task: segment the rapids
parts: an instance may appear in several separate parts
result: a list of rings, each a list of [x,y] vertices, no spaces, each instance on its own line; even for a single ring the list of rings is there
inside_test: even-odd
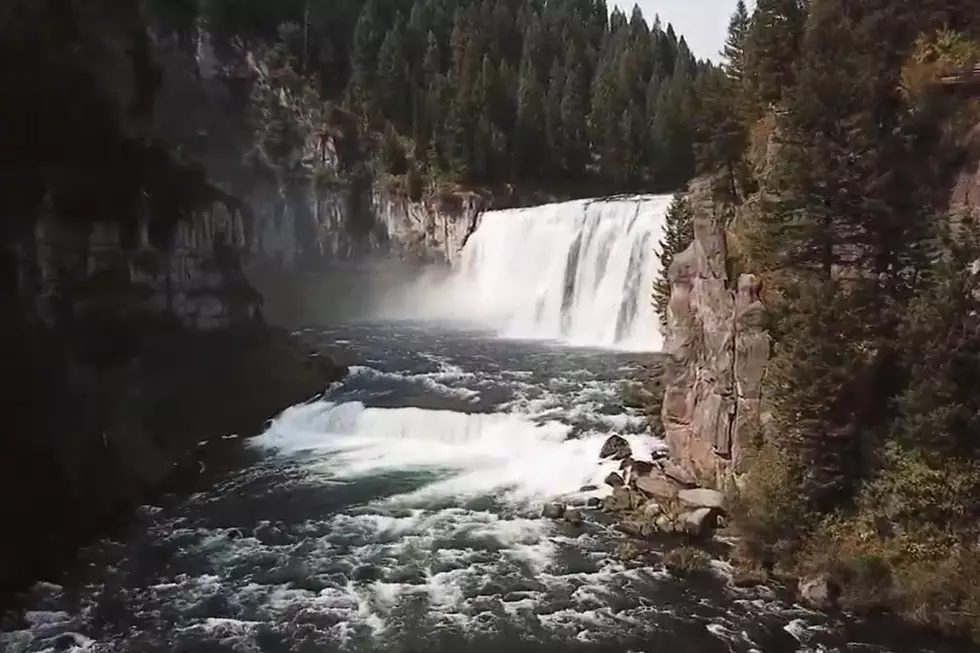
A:
[[[202,652],[277,653],[313,651],[450,653],[514,651],[580,652],[921,651],[929,646],[892,630],[812,613],[775,588],[737,589],[727,583],[728,567],[718,560],[710,577],[687,581],[670,577],[659,561],[667,542],[653,544],[647,562],[622,562],[610,554],[623,539],[596,514],[580,529],[541,518],[541,505],[557,496],[576,501],[604,490],[580,491],[583,485],[598,484],[609,469],[596,459],[609,432],[624,433],[638,449],[663,446],[644,435],[644,418],[618,404],[618,380],[635,372],[649,355],[570,347],[534,341],[501,340],[486,332],[446,330],[432,324],[402,323],[307,329],[302,336],[325,349],[342,347],[362,363],[348,378],[315,401],[288,409],[251,443],[258,462],[226,478],[210,490],[163,507],[144,506],[140,525],[129,535],[103,541],[85,551],[77,569],[56,584],[40,583],[29,596],[25,622],[0,635],[3,653],[67,650],[112,653]]]

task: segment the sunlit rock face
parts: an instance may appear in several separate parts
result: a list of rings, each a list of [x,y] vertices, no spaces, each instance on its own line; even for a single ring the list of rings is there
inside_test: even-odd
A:
[[[665,350],[669,354],[662,417],[672,457],[705,484],[723,488],[733,476],[743,472],[751,439],[759,427],[762,381],[770,350],[770,340],[766,325],[766,310],[759,297],[760,283],[754,275],[742,273],[733,286],[728,274],[725,235],[710,195],[710,187],[694,184],[690,195],[694,213],[694,239],[688,248],[675,257],[668,274],[672,285]]]

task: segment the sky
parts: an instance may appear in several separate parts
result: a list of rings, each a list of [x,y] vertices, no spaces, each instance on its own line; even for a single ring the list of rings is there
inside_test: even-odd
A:
[[[634,4],[638,5],[649,23],[657,13],[664,24],[671,23],[678,36],[684,36],[689,46],[697,58],[709,58],[716,62],[720,60],[718,53],[722,48],[725,40],[729,19],[735,8],[736,0],[616,0],[609,5],[617,5],[629,16]],[[747,8],[751,11],[755,0],[746,0]]]

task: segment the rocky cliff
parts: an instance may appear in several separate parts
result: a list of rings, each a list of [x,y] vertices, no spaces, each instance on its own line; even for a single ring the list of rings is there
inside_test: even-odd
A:
[[[17,88],[17,99],[0,105],[0,346],[3,414],[7,428],[0,444],[0,524],[0,605],[22,584],[58,568],[80,543],[102,531],[165,488],[202,479],[202,471],[220,469],[236,451],[231,436],[255,433],[279,410],[317,394],[344,370],[310,357],[285,335],[263,325],[260,295],[246,282],[240,262],[251,246],[248,208],[209,181],[202,168],[152,137],[153,97],[159,77],[137,1],[20,0],[5,5],[0,20],[0,39],[10,60],[20,64],[11,79],[0,79],[4,88]]]
[[[759,297],[760,283],[754,275],[744,273],[732,279],[726,244],[725,212],[712,198],[711,182],[697,179],[691,186],[689,196],[694,214],[694,239],[688,248],[676,256],[668,271],[671,287],[665,344],[668,361],[665,371],[662,417],[672,458],[695,476],[701,484],[721,488],[744,471],[753,438],[759,433],[762,409],[762,382],[770,350],[770,340],[766,325],[766,309]]]
[[[161,33],[154,38],[154,56],[161,64],[161,90],[156,99],[155,135],[178,146],[203,164],[212,181],[250,206],[251,252],[290,269],[318,269],[333,262],[382,256],[452,264],[488,202],[478,194],[422,188],[413,193],[380,171],[377,158],[381,147],[379,135],[367,132],[357,119],[318,97],[310,82],[296,74],[281,47],[214,45],[208,32],[199,29],[191,40]]]

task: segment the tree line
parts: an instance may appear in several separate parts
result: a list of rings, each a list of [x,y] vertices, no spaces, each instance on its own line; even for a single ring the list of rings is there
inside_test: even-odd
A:
[[[610,192],[633,190],[673,190],[681,187],[699,170],[700,152],[711,145],[703,125],[716,120],[718,108],[702,101],[720,88],[725,74],[720,68],[694,57],[683,37],[655,18],[650,25],[637,7],[629,16],[599,0],[193,0],[150,0],[151,14],[157,27],[190,36],[201,25],[220,41],[238,40],[281,44],[288,49],[291,67],[314,82],[321,99],[338,102],[356,114],[371,131],[384,135],[384,162],[391,172],[403,173],[407,165],[432,175],[470,184],[517,182],[532,186],[573,188],[587,181]]]

